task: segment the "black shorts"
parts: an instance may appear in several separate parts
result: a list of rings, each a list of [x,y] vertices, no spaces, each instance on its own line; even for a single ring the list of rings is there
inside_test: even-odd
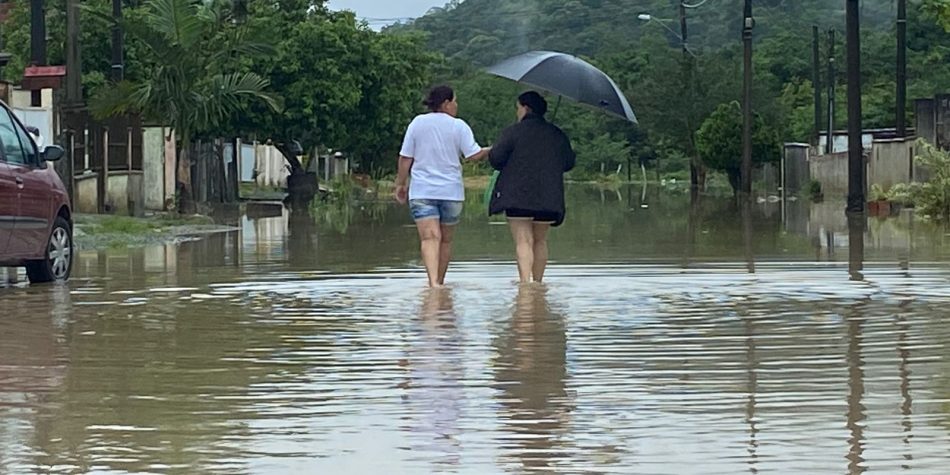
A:
[[[558,214],[554,212],[534,211],[513,208],[506,210],[506,215],[508,219],[525,220],[531,220],[538,223],[554,224],[558,219]]]

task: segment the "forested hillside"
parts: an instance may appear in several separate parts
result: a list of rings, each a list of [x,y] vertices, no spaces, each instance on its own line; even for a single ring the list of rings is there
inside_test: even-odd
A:
[[[695,54],[695,84],[685,84],[679,37],[678,2],[674,0],[469,0],[452,2],[407,25],[396,26],[393,30],[415,29],[427,32],[429,46],[447,58],[439,79],[457,86],[464,115],[473,123],[483,141],[490,142],[501,127],[511,121],[511,99],[519,87],[481,74],[479,69],[511,55],[534,49],[550,49],[584,56],[615,78],[630,100],[642,123],[639,131],[570,107],[563,108],[556,120],[571,133],[582,155],[582,168],[591,173],[614,169],[631,155],[636,159],[664,158],[660,165],[668,173],[685,169],[687,156],[695,155],[695,132],[719,105],[740,100],[742,0],[695,0],[700,7],[688,10],[689,47]],[[812,26],[821,28],[822,82],[826,82],[827,30],[836,29],[837,83],[837,123],[843,126],[845,118],[845,2],[829,0],[755,0],[755,109],[778,141],[809,141],[814,122],[812,87]],[[892,0],[863,0],[862,5],[863,66],[865,125],[869,127],[894,126],[896,37],[896,3]],[[909,1],[909,99],[950,91],[950,36],[941,24],[940,2]],[[640,13],[650,13],[656,20],[648,23],[637,19]]]

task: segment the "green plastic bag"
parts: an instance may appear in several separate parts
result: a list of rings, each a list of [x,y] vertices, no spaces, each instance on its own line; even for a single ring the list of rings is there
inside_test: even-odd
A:
[[[484,192],[484,202],[487,210],[489,210],[491,201],[494,191],[497,180],[500,173],[498,170],[494,170],[489,180],[488,185]]]

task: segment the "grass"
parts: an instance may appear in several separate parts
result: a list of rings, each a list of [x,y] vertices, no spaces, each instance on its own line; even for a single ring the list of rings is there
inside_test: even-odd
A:
[[[255,183],[241,183],[239,186],[239,196],[244,199],[273,200],[282,200],[286,194],[286,190],[279,187],[263,187],[259,186]]]
[[[75,224],[87,234],[138,235],[160,232],[175,226],[202,225],[214,225],[213,219],[202,216],[179,216],[168,214],[162,214],[147,218],[138,218],[122,216],[104,215],[78,215],[74,218]]]

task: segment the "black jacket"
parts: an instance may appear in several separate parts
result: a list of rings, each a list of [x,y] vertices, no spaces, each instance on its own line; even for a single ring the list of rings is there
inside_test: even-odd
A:
[[[502,213],[509,209],[515,209],[556,214],[558,218],[554,225],[558,226],[563,222],[565,214],[564,183],[563,174],[574,168],[576,156],[566,135],[557,127],[538,115],[529,114],[522,121],[505,129],[498,140],[493,146],[489,158],[492,167],[500,172],[493,191],[489,209],[490,215]]]

